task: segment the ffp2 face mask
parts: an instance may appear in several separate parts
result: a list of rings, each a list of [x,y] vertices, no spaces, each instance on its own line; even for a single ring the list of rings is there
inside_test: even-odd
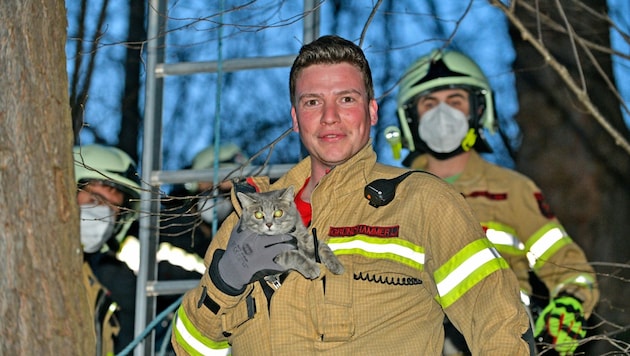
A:
[[[81,242],[84,252],[89,253],[97,252],[112,235],[114,231],[115,219],[115,212],[109,207],[105,205],[99,205],[87,204],[80,206],[81,215],[80,219],[80,228]]]
[[[419,136],[427,145],[433,151],[439,153],[448,153],[454,151],[458,148],[468,132],[469,126],[466,116],[460,111],[441,101],[437,106],[429,110],[421,116],[418,130]]]

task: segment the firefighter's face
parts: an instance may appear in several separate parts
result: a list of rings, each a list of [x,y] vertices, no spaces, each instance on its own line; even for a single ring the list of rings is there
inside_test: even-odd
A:
[[[93,181],[79,189],[77,195],[77,201],[79,205],[84,205],[88,204],[97,205],[107,205],[116,213],[120,213],[121,207],[124,203],[124,193],[110,186],[102,184],[97,181]]]
[[[350,64],[342,63],[338,64],[323,64],[313,65],[304,69],[296,80],[295,96],[297,104],[291,110],[294,131],[299,132],[302,142],[309,152],[315,164],[325,169],[329,169],[346,161],[366,145],[369,139],[371,126],[376,125],[378,106],[375,100],[369,100],[362,76],[360,71]]]
[[[442,102],[460,111],[468,117],[470,109],[469,93],[463,89],[453,88],[455,89],[448,89],[440,90],[424,95],[418,99],[416,107],[419,117],[421,118],[423,114],[435,107],[441,102]]]

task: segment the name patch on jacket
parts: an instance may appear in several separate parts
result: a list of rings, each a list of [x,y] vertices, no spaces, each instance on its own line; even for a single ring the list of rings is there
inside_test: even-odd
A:
[[[354,226],[344,227],[330,227],[328,235],[330,237],[343,237],[359,235],[365,235],[373,237],[379,237],[383,238],[398,237],[399,235],[399,226],[377,226],[359,225]]]
[[[465,195],[466,198],[470,197],[473,198],[479,197],[483,197],[487,198],[491,200],[506,200],[507,198],[507,193],[492,193],[488,191],[475,191]]]

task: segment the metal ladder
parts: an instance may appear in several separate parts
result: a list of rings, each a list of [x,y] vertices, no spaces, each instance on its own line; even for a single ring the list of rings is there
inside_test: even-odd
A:
[[[156,256],[159,236],[160,188],[162,184],[181,183],[206,180],[213,175],[214,170],[190,170],[162,171],[162,117],[164,77],[169,76],[208,72],[217,72],[218,62],[164,63],[166,39],[165,29],[168,17],[167,0],[149,0],[148,11],[146,78],[144,124],[142,158],[142,172],[143,190],[141,194],[141,212],[139,220],[140,262],[137,279],[136,296],[135,335],[139,337],[155,317],[156,311],[156,297],[160,295],[180,294],[194,287],[199,282],[190,280],[172,281],[158,281]],[[296,55],[234,59],[222,60],[221,65],[222,71],[226,72],[243,70],[282,67],[290,67]],[[319,35],[319,0],[304,0],[303,43],[309,43]],[[134,350],[134,356],[154,355],[155,334],[151,332]],[[262,169],[259,174],[277,178],[288,169],[287,165],[264,167],[251,167],[252,172]],[[220,175],[225,176],[230,172],[221,170]]]

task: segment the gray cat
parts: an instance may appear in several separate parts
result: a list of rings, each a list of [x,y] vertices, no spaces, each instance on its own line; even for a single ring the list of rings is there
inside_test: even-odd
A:
[[[304,225],[294,202],[294,189],[291,185],[289,188],[260,193],[250,193],[236,192],[242,207],[242,213],[240,219],[240,229],[246,229],[264,235],[290,234],[297,239],[297,250],[286,251],[275,257],[274,262],[287,269],[294,269],[309,279],[316,279],[320,274],[320,269],[315,260],[315,249],[313,236]],[[323,264],[334,274],[342,274],[345,269],[328,245],[322,241],[318,241],[318,254]]]

